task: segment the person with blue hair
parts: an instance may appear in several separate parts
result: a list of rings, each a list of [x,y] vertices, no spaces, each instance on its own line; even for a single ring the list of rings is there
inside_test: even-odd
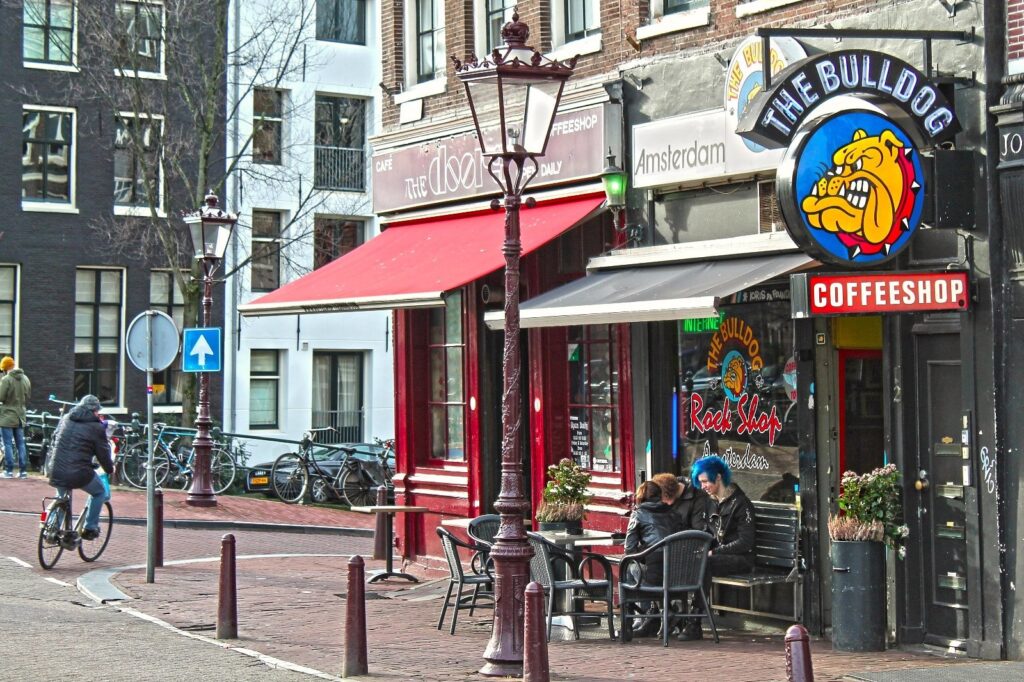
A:
[[[754,568],[755,531],[755,513],[751,501],[738,485],[732,482],[731,470],[727,462],[717,455],[713,455],[695,460],[691,470],[691,480],[698,484],[709,497],[709,517],[708,530],[714,537],[704,578],[706,595],[711,593],[711,577],[749,573]],[[677,638],[683,641],[702,639],[701,619],[689,619]]]

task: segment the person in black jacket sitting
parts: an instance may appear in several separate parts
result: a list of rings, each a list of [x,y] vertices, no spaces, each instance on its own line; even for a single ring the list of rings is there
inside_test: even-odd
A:
[[[719,456],[709,456],[695,461],[691,470],[692,480],[697,481],[710,498],[710,510],[708,530],[714,537],[704,578],[705,593],[710,597],[711,577],[718,576],[748,573],[754,568],[755,542],[755,511],[750,500],[740,487],[731,481],[731,471],[727,463]],[[690,619],[678,637],[684,641],[702,638],[700,619]]]
[[[680,519],[664,496],[661,488],[650,480],[639,485],[636,496],[637,505],[632,512],[627,528],[625,540],[625,552],[629,554],[643,550],[669,535],[684,529]],[[643,585],[660,586],[662,582],[663,568],[663,554],[659,551],[645,556],[645,565],[642,577],[633,575],[634,579],[641,578]],[[657,633],[660,623],[658,619],[648,619],[635,634],[640,637],[651,636]],[[657,613],[657,606],[652,603],[645,606],[647,613]]]
[[[63,493],[71,489],[82,489],[91,496],[82,537],[88,541],[98,536],[99,520],[103,504],[109,497],[109,490],[93,469],[93,457],[97,460],[104,471],[109,475],[113,473],[113,464],[105,427],[100,417],[101,403],[96,396],[86,395],[61,419],[54,436],[52,460],[46,466],[50,484]]]

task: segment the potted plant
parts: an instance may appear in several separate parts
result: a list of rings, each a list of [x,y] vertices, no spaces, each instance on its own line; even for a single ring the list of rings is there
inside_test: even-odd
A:
[[[893,547],[901,559],[905,556],[904,540],[909,534],[909,528],[902,523],[902,509],[900,475],[893,463],[861,475],[849,471],[842,475],[838,501],[839,513],[829,519],[829,533],[831,541],[832,581],[832,643],[834,649],[842,651],[876,651],[885,649],[886,617],[886,581],[885,546]]]
[[[593,497],[586,492],[592,476],[569,458],[563,458],[557,464],[549,465],[547,469],[548,478],[536,516],[540,530],[562,530],[569,534],[582,534],[582,522],[586,514],[585,506]]]

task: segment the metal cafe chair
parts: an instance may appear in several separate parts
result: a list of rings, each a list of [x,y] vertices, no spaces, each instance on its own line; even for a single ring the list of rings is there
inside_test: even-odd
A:
[[[486,514],[474,518],[469,521],[467,528],[467,535],[481,547],[474,555],[471,562],[471,566],[474,572],[478,574],[487,572],[490,549],[493,545],[500,526],[500,516],[496,514]]]
[[[546,617],[547,637],[550,641],[553,617],[556,611],[556,593],[565,593],[568,598],[565,602],[568,608],[558,611],[558,615],[569,616],[572,620],[575,639],[579,639],[579,617],[605,615],[608,620],[609,637],[615,638],[613,605],[614,597],[612,565],[604,555],[578,550],[573,554],[534,533],[527,533],[534,554],[531,560],[531,580],[537,581],[542,587],[547,596],[547,612]],[[602,579],[586,578],[587,566],[595,563],[601,566],[606,577]],[[606,603],[606,614],[600,614],[582,609],[585,601]],[[578,561],[577,556],[583,557]]]
[[[693,610],[684,617],[709,618],[715,642],[719,642],[717,630],[703,583],[712,536],[700,531],[689,530],[677,532],[666,537],[642,551],[624,556],[620,564],[619,598],[620,612],[620,635],[623,642],[632,640],[632,619],[661,618],[663,643],[667,647],[672,615],[669,607],[672,599],[681,599],[685,604],[687,593],[692,592],[696,595],[699,612]],[[639,578],[631,577],[634,573],[641,576],[647,555],[659,551],[663,552],[663,572],[661,585],[644,585]],[[660,597],[660,614],[630,613],[630,605],[645,602],[658,601]],[[631,565],[638,565],[642,571],[631,572]]]
[[[454,636],[458,613],[461,609],[468,609],[471,617],[480,597],[494,598],[491,592],[482,592],[481,587],[492,584],[493,578],[488,572],[466,574],[459,555],[459,547],[478,552],[482,549],[479,545],[463,542],[446,529],[438,526],[437,533],[440,538],[450,572],[449,583],[436,629],[441,630],[449,605],[453,608],[450,632]],[[473,586],[472,594],[463,595],[463,591],[468,586]],[[458,590],[453,603],[451,603],[452,593],[457,585]]]

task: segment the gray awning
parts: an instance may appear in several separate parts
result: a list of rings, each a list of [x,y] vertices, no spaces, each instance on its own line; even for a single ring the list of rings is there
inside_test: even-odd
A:
[[[682,263],[672,265],[606,270],[591,274],[522,303],[520,308],[521,328],[674,320],[717,316],[717,300],[752,286],[799,269],[814,261],[802,252],[755,257]],[[502,311],[492,311],[485,314],[485,322],[493,329],[502,329],[504,321]]]

